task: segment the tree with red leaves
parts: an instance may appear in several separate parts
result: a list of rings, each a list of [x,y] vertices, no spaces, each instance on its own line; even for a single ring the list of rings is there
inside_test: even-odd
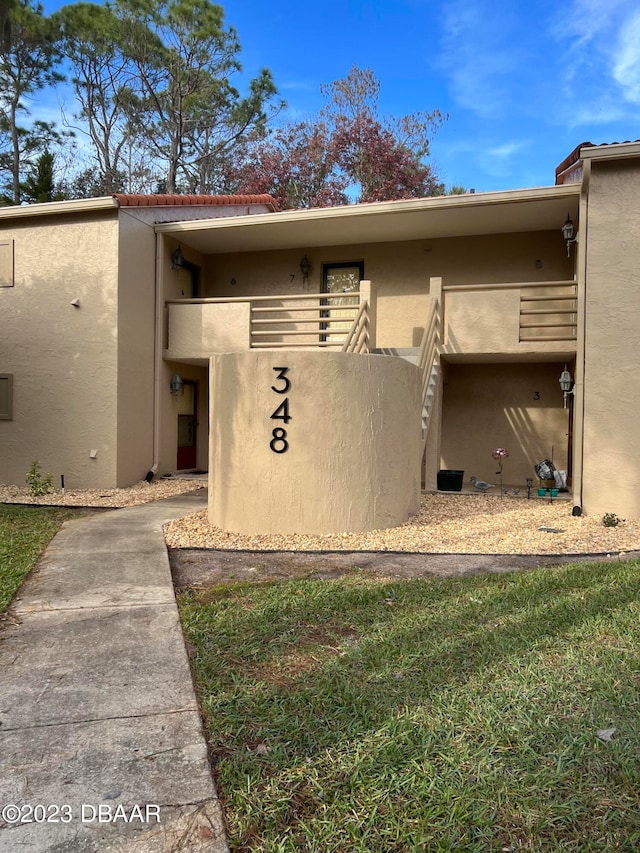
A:
[[[227,174],[234,191],[245,193],[270,192],[282,209],[329,206],[354,200],[363,202],[420,197],[441,194],[444,190],[433,169],[425,160],[429,153],[430,139],[446,118],[437,110],[431,113],[414,113],[399,119],[378,117],[378,99],[380,84],[370,69],[359,70],[355,65],[346,77],[321,87],[321,91],[330,100],[316,120],[287,125],[274,132],[265,139],[256,139],[246,146],[243,156]]]
[[[236,193],[247,194],[271,193],[280,209],[323,207],[349,203],[345,192],[349,180],[338,169],[329,130],[323,122],[302,122],[284,126],[274,132],[266,139],[253,139],[244,148],[241,158],[237,159],[237,151],[232,152],[234,157],[227,170],[227,179]]]

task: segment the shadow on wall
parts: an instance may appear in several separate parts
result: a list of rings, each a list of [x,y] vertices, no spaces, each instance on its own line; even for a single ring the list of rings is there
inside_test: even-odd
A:
[[[535,477],[534,464],[552,455],[558,468],[567,469],[568,410],[563,409],[558,377],[562,366],[555,363],[505,364],[454,364],[448,363],[444,387],[442,413],[441,468],[465,469],[467,479],[470,474],[495,483],[496,465],[490,454],[495,447],[505,447],[510,453],[504,467],[504,481],[508,483],[524,483],[527,477]]]

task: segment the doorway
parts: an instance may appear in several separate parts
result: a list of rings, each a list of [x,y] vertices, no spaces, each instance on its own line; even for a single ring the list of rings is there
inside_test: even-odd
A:
[[[178,397],[177,450],[177,457],[176,470],[188,470],[197,468],[197,383],[192,380],[184,380],[183,387]]]
[[[364,262],[360,261],[351,262],[323,264],[322,293],[345,294],[342,298],[323,300],[323,304],[328,308],[321,313],[326,317],[331,317],[331,322],[327,321],[321,325],[322,333],[321,340],[330,341],[334,339],[339,343],[351,326],[353,318],[353,311],[347,310],[358,304],[358,293],[361,281],[364,277]],[[340,321],[341,316],[345,318],[344,322]],[[328,334],[330,330],[333,334]]]
[[[201,270],[199,266],[185,259],[184,259],[178,269],[178,285],[181,297],[187,299],[195,299],[200,297],[200,288]]]

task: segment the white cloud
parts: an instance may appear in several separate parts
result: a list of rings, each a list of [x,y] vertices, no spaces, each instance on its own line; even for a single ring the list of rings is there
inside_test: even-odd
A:
[[[501,160],[505,160],[522,151],[527,145],[527,143],[522,141],[518,142],[513,141],[504,143],[496,147],[488,149],[487,153],[494,158]]]
[[[442,63],[448,74],[453,97],[462,106],[483,117],[490,118],[500,116],[504,110],[511,77],[517,69],[517,53],[511,40],[505,36],[509,28],[508,15],[494,8],[490,11],[483,0],[456,0],[443,8],[443,48]]]
[[[619,35],[619,39],[613,69],[613,77],[622,88],[624,97],[628,100],[640,104],[640,12],[638,12],[628,20]]]
[[[566,73],[562,79],[561,91],[568,105],[573,105],[572,124],[591,122],[603,123],[635,116],[623,102],[640,103],[640,13],[637,7],[637,0],[576,0],[559,13],[551,27],[551,34],[566,52]]]
[[[551,23],[550,29],[553,36],[558,39],[566,37],[578,39],[574,47],[581,50],[604,33],[609,31],[614,27],[620,15],[624,15],[625,11],[633,7],[634,3],[629,0],[609,0],[605,2],[601,0],[573,0],[573,2],[565,5],[559,3],[557,17]]]
[[[300,91],[312,91],[314,92],[319,91],[319,84],[308,81],[300,80],[291,80],[279,84],[279,88],[283,90]]]

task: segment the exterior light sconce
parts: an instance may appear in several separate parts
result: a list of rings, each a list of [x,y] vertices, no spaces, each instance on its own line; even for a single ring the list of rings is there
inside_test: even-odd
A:
[[[564,408],[567,408],[567,399],[569,395],[575,395],[575,386],[566,365],[560,376],[559,381],[561,389],[563,393],[564,403]]]
[[[178,272],[183,267],[184,263],[184,257],[180,245],[178,246],[171,256],[171,270]]]
[[[566,243],[567,251],[567,257],[570,257],[570,247],[577,242],[575,227],[573,222],[568,214],[567,218],[561,230],[564,239]]]
[[[170,393],[175,397],[182,391],[183,391],[184,383],[180,375],[176,373],[172,378],[169,384]]]
[[[308,281],[309,275],[311,269],[311,265],[309,260],[306,254],[305,255],[300,262],[300,269],[302,276],[304,282]]]

